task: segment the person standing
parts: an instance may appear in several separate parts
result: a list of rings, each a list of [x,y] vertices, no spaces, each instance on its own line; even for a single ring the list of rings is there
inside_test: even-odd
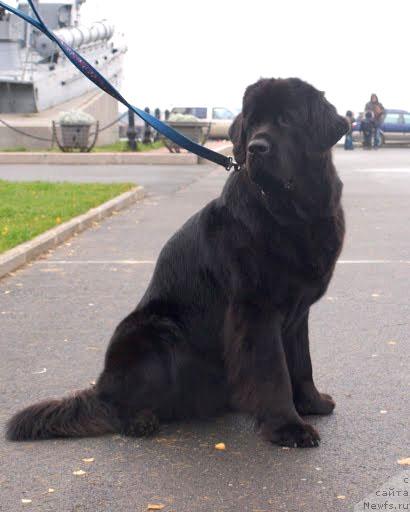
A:
[[[365,112],[371,112],[375,126],[373,147],[378,148],[381,144],[381,125],[384,119],[385,111],[383,105],[379,102],[378,97],[374,92],[371,96],[370,101],[366,103],[365,108]]]
[[[361,121],[360,126],[360,130],[363,135],[363,149],[372,149],[372,141],[375,136],[376,127],[373,115],[371,111],[367,111],[364,118]]]
[[[345,136],[344,149],[347,150],[354,150],[352,133],[353,129],[353,123],[355,120],[352,111],[348,110],[345,116],[347,121],[349,125],[349,130]]]

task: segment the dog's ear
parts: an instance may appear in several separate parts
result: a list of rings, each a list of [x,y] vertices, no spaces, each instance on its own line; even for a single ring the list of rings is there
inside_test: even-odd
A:
[[[323,152],[328,150],[336,144],[344,134],[348,133],[349,127],[347,120],[343,117],[337,114],[336,108],[325,99],[323,93],[319,93],[315,95],[310,104],[309,121],[309,129],[315,151]]]
[[[244,131],[243,124],[243,116],[241,112],[235,119],[229,129],[229,137],[233,144],[233,152],[236,162],[241,165],[245,162],[246,158],[246,144]]]

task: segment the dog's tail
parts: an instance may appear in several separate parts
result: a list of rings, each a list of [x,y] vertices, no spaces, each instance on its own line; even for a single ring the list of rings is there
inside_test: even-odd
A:
[[[94,387],[78,392],[71,396],[58,400],[48,400],[30,406],[15,414],[8,422],[6,433],[7,439],[14,441],[35,440],[59,437],[74,437],[95,436],[114,432],[112,412],[108,406],[100,401]]]

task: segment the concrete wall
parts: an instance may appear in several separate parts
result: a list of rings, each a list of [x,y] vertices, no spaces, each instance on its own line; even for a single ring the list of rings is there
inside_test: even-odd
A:
[[[119,112],[118,107],[120,103],[104,92],[99,92],[97,96],[88,102],[83,108],[83,110],[91,115],[100,122],[100,128],[101,128],[110,123],[119,116]],[[117,141],[119,138],[119,129],[117,123],[110,128],[100,133],[99,137],[97,141],[97,145],[103,145],[110,144]]]
[[[51,139],[52,135],[52,120],[58,120],[59,112],[70,110],[82,110],[94,116],[100,123],[100,128],[108,124],[118,117],[118,102],[106,94],[102,92],[98,92],[88,93],[84,96],[37,114],[0,114],[0,119],[2,119],[14,127],[30,134],[45,138]],[[19,134],[4,126],[0,122],[0,149],[12,148],[20,146],[29,149],[47,149],[52,145],[44,141],[39,141]],[[118,125],[115,125],[101,133],[97,141],[97,145],[104,145],[112,143],[118,140]]]
[[[29,149],[48,149],[51,145],[50,143],[43,141],[39,141],[19,134],[0,124],[0,149],[22,147]],[[6,120],[8,123],[25,132],[42,138],[51,139],[51,128],[47,126],[32,126],[31,123],[27,125],[23,122],[18,124],[12,121],[8,115]]]

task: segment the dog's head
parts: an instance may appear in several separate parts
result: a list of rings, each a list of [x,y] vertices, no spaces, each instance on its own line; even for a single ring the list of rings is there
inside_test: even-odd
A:
[[[234,155],[237,162],[245,166],[251,180],[263,189],[270,189],[274,186],[290,189],[299,185],[308,178],[305,174],[310,172],[308,162],[321,157],[348,131],[348,124],[344,117],[338,115],[334,106],[326,100],[323,93],[297,78],[288,79],[262,79],[247,88],[244,96],[242,113],[238,115],[230,129],[230,137],[234,146]]]

